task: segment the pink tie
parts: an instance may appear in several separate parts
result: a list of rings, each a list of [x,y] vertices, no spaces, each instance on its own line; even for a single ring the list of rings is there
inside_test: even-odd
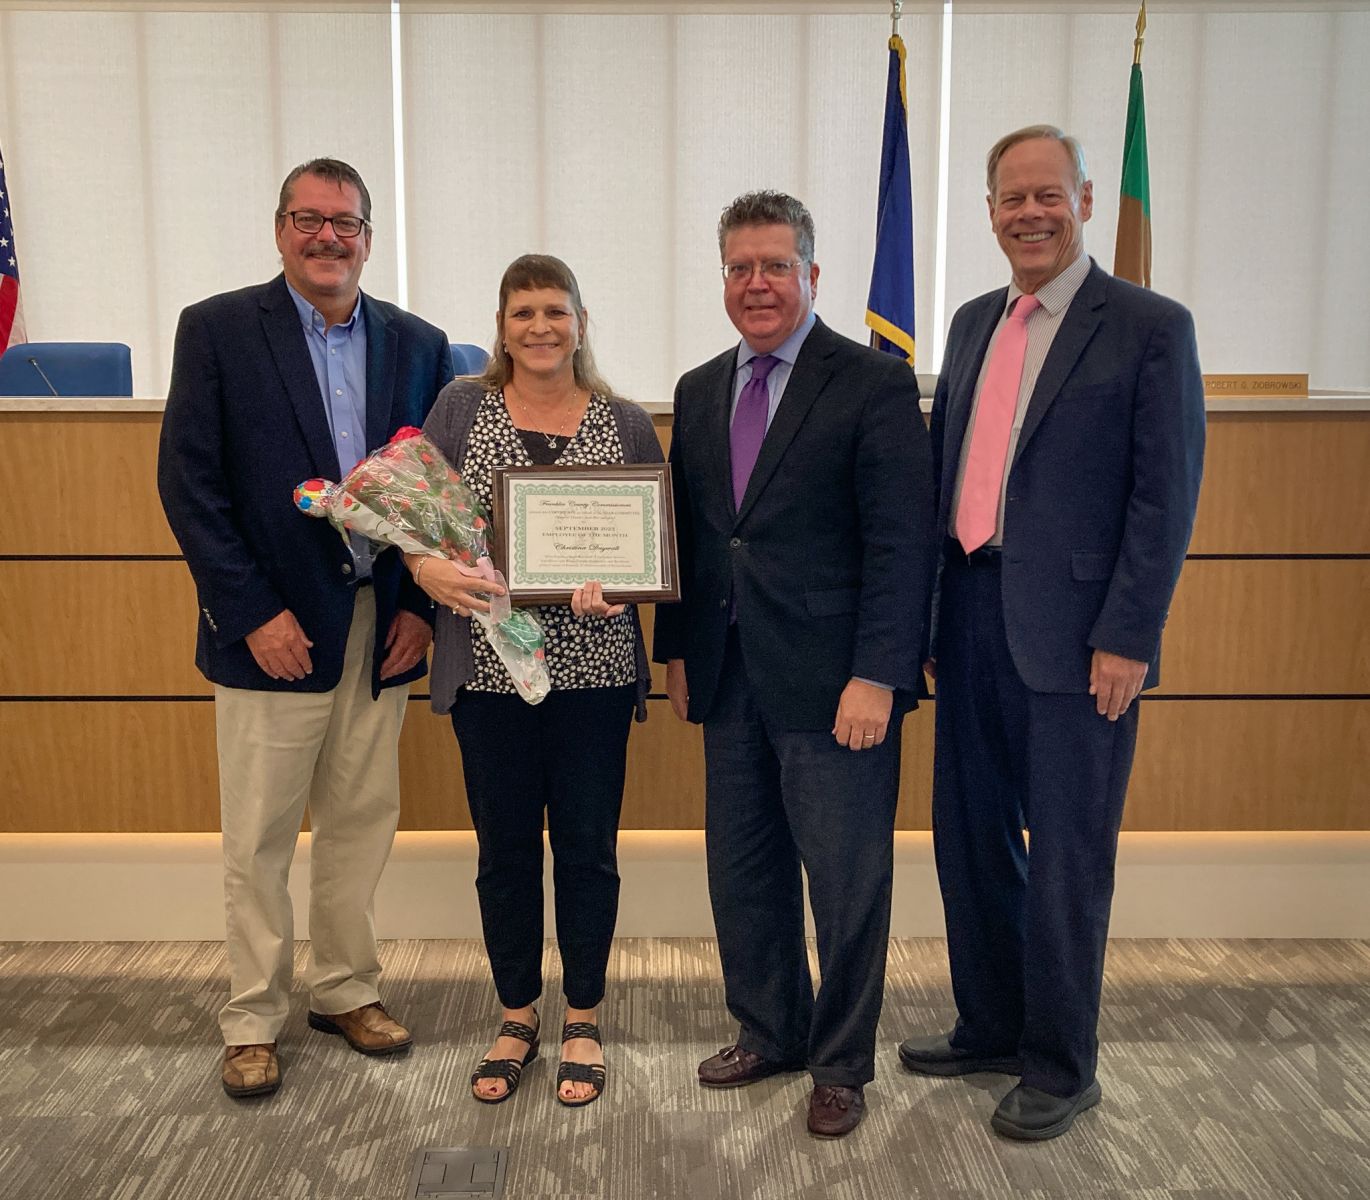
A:
[[[995,532],[1010,433],[1018,401],[1027,344],[1026,320],[1041,303],[1035,296],[1023,295],[1017,301],[995,344],[977,407],[956,516],[957,536],[967,555],[985,544]]]

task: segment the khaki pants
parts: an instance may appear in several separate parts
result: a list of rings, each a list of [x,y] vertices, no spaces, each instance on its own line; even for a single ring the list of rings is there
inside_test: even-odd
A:
[[[220,1013],[220,1025],[227,1045],[274,1042],[286,1020],[293,963],[293,914],[287,886],[289,868],[307,806],[312,829],[310,914],[311,962],[305,976],[312,1009],[330,1015],[377,1001],[378,962],[372,911],[374,893],[393,841],[399,814],[398,740],[409,687],[386,688],[374,702],[370,692],[376,619],[374,590],[359,588],[339,685],[327,693],[284,693],[215,687],[215,699],[225,874],[227,946],[231,997]]]

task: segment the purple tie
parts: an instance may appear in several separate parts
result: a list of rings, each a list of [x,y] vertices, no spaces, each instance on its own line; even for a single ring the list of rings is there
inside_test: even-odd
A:
[[[763,355],[751,359],[752,374],[741,390],[731,427],[730,442],[733,486],[735,506],[740,509],[747,484],[757,459],[766,432],[769,403],[767,377],[780,360],[772,355]]]

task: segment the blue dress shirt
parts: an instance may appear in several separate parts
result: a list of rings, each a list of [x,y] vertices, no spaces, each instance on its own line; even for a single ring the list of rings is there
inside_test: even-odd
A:
[[[366,454],[366,327],[359,294],[349,321],[328,327],[324,316],[287,282],[287,287],[300,316],[342,476],[346,476]],[[371,577],[373,550],[366,536],[354,533],[349,538],[356,569],[354,577],[359,581]]]

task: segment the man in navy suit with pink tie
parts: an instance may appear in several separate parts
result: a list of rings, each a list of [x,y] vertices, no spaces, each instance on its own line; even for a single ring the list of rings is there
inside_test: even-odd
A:
[[[1078,143],[1052,126],[1031,126],[1001,138],[987,158],[991,226],[1011,266],[1012,284],[963,305],[952,322],[930,422],[943,557],[933,639],[937,692],[933,814],[935,851],[945,911],[957,1020],[951,1033],[911,1038],[900,1046],[900,1059],[914,1072],[949,1076],[992,1070],[1021,1077],[990,1119],[999,1134],[1029,1141],[1056,1137],[1099,1098],[1096,1033],[1117,841],[1137,731],[1138,695],[1158,682],[1161,633],[1191,533],[1201,475],[1205,417],[1193,321],[1182,305],[1105,274],[1083,251],[1083,225],[1092,213],[1092,188]]]

